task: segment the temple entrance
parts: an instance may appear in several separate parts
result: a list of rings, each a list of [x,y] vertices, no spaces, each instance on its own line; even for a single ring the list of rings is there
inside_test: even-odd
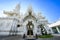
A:
[[[32,22],[33,21],[28,21],[28,24],[26,25],[27,27],[27,35],[33,35],[33,30],[34,26]]]
[[[33,30],[28,30],[27,33],[27,35],[33,35]]]

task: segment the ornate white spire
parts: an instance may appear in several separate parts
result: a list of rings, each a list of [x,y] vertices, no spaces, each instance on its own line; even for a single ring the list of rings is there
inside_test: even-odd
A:
[[[20,11],[20,4],[17,4],[14,10],[13,8],[13,11],[4,11],[4,14],[8,15],[6,16],[16,17],[20,17],[20,13],[19,15]]]
[[[28,12],[30,16],[32,13],[32,6],[31,3],[28,7]]]
[[[44,19],[44,17],[43,17],[41,12],[38,12],[38,17]]]
[[[20,3],[19,5],[18,3],[13,11],[18,12],[19,14],[20,10]]]
[[[40,12],[38,12],[38,16],[42,16],[42,13]]]
[[[32,11],[32,6],[31,3],[28,7],[28,11]]]

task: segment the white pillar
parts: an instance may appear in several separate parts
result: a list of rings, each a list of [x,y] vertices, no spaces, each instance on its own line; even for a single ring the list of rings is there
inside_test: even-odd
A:
[[[60,32],[60,31],[58,27],[56,27],[56,28],[58,32],[59,34]]]

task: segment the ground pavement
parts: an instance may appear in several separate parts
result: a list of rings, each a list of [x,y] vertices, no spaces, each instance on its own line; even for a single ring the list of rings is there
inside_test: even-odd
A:
[[[0,40],[26,40],[28,39],[24,39],[20,36],[5,36],[1,37],[0,35]],[[34,39],[35,40],[60,40],[60,36],[54,36],[56,37],[48,38],[42,38]],[[32,40],[33,40],[33,39],[32,39]]]
[[[0,36],[0,40],[24,40],[20,35],[18,36]]]

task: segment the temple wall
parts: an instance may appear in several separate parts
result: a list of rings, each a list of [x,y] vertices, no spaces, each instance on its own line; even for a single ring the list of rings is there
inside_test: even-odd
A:
[[[32,19],[28,19],[25,21],[23,21],[21,26],[19,27],[17,27],[18,23],[18,20],[15,18],[1,18],[0,21],[0,35],[10,35],[15,33],[9,32],[12,31],[17,31],[16,35],[17,33],[17,35],[21,35],[26,34],[27,36],[27,26],[26,26],[28,23],[28,21],[32,21],[32,22],[34,25],[33,31],[33,35],[37,35],[35,34],[41,35],[41,31],[39,27],[38,29],[38,25],[41,24]],[[52,30],[47,26],[44,28],[46,29],[48,33],[50,33],[49,28],[51,31],[52,34]]]
[[[15,27],[17,24],[16,20],[17,22],[17,20],[13,18],[0,18],[0,35],[9,35],[10,31],[13,26]]]

